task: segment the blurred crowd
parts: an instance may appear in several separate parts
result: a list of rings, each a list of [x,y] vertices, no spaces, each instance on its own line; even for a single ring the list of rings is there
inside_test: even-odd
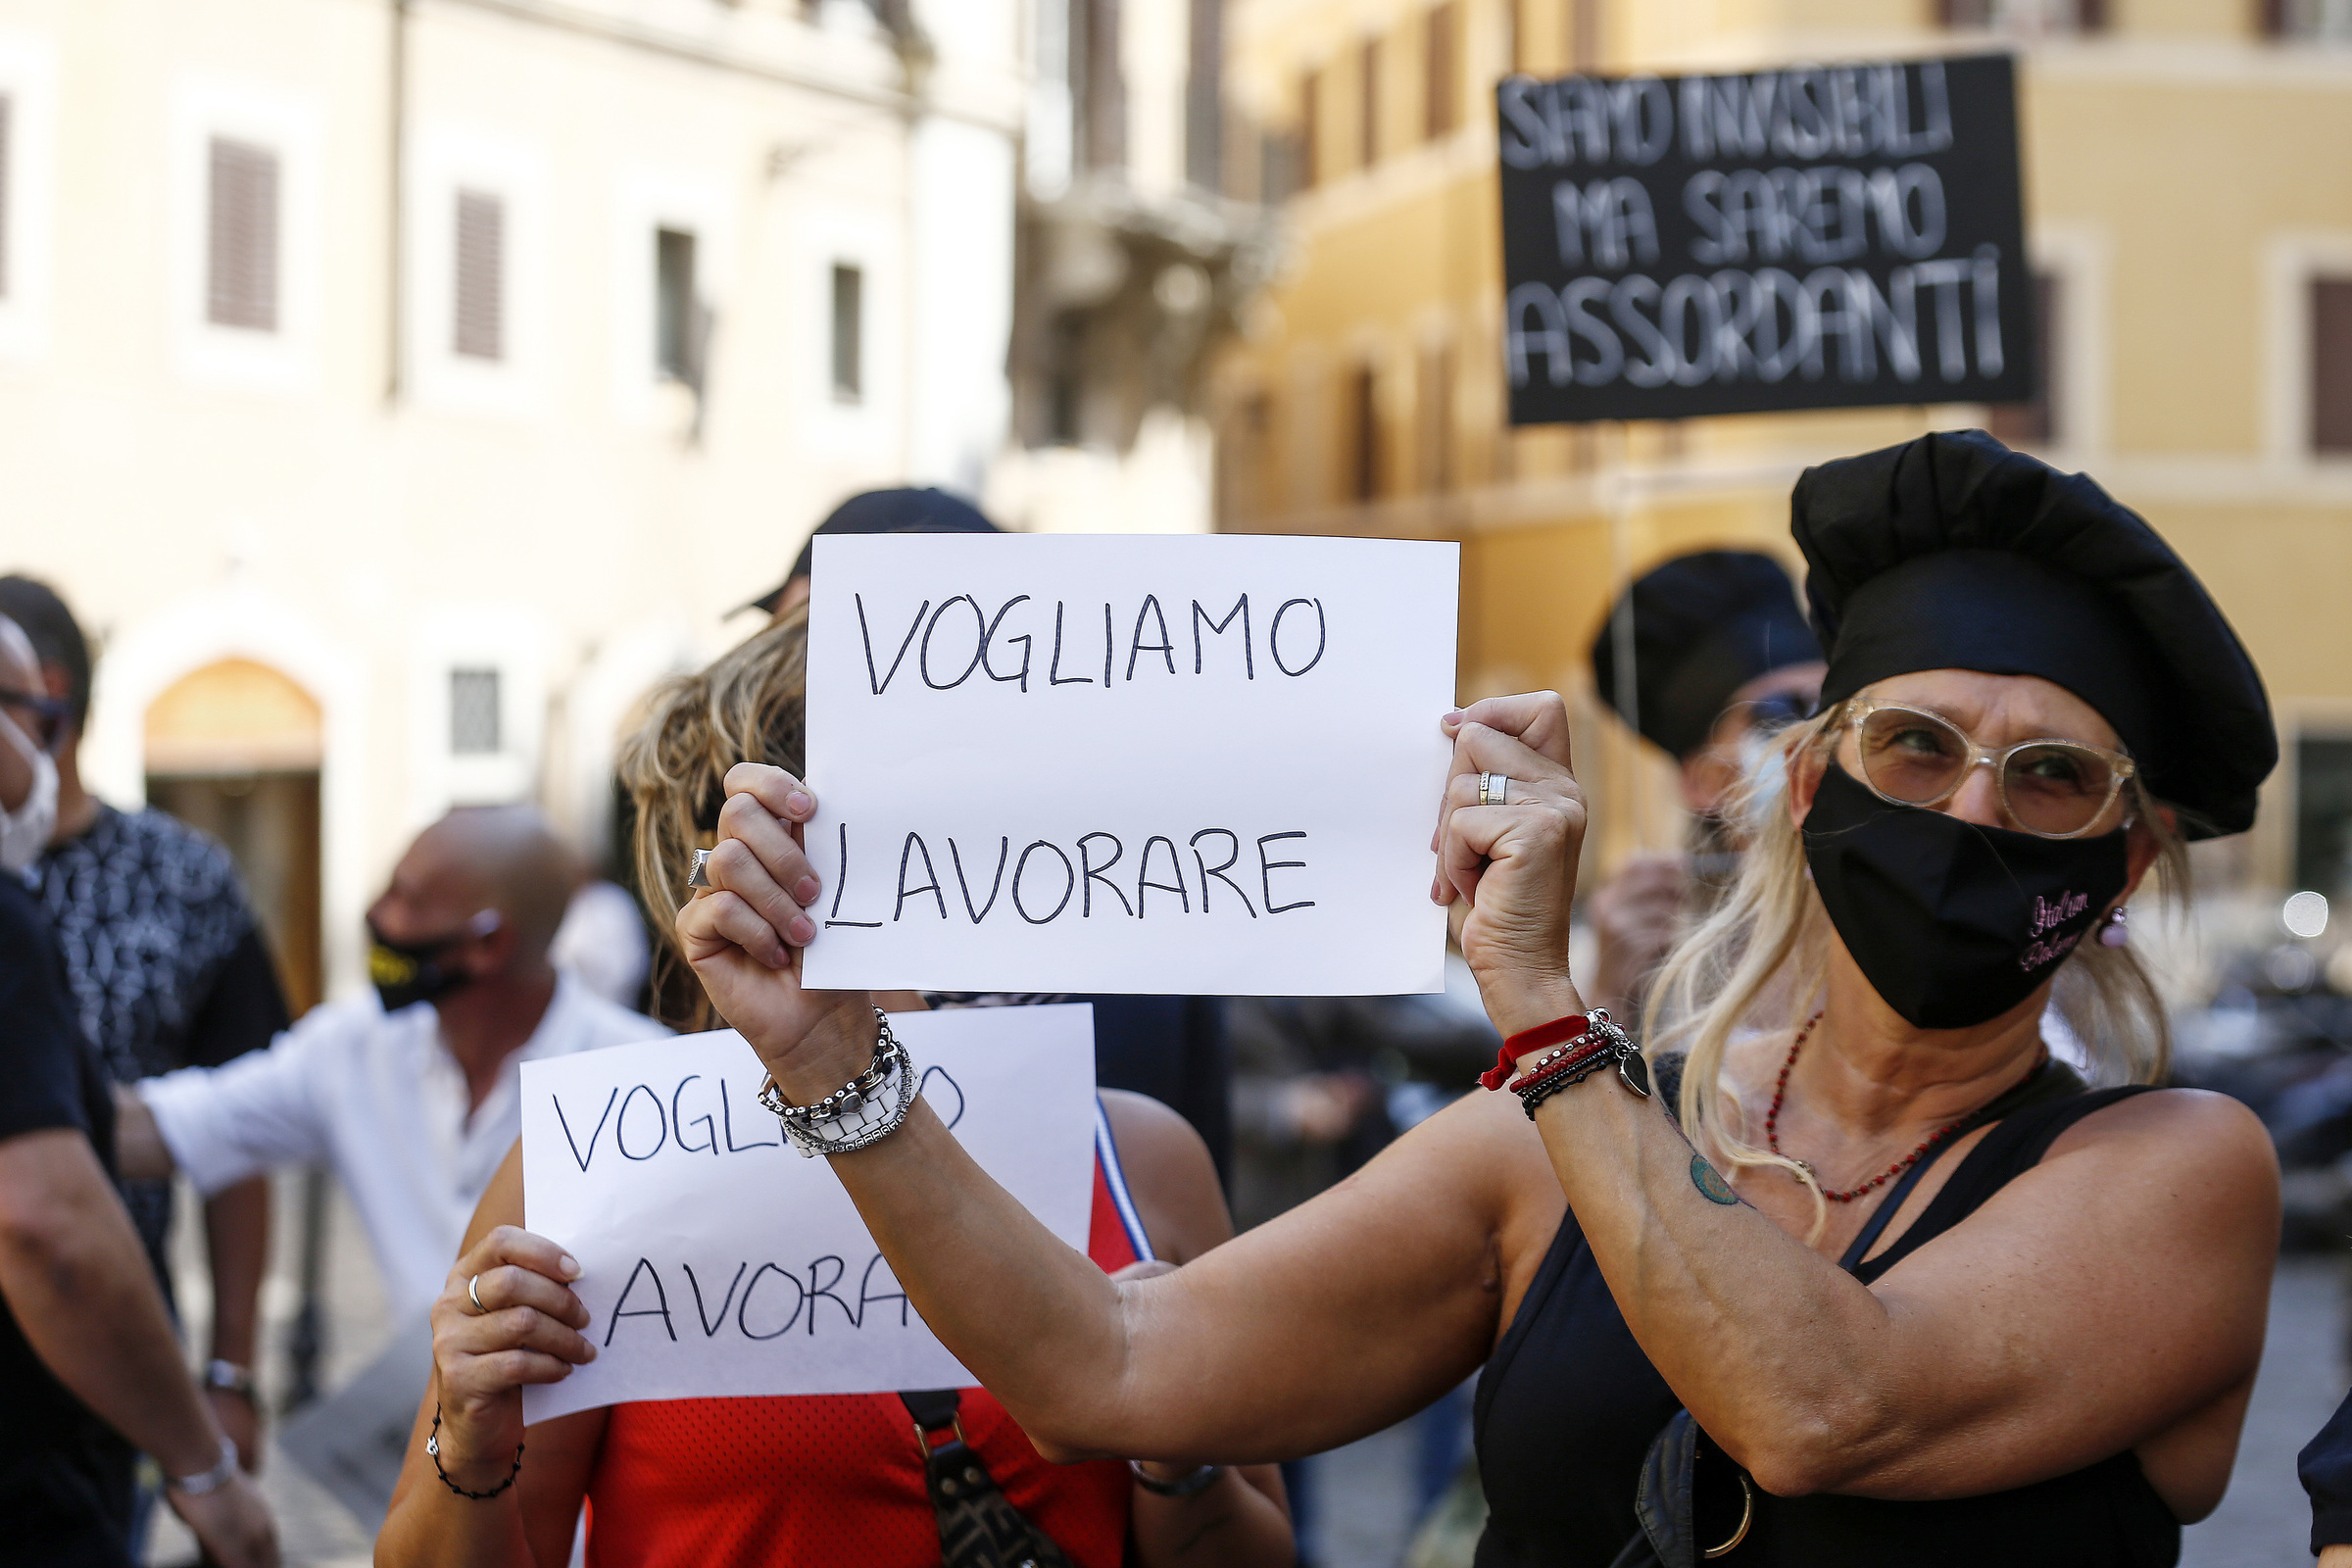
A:
[[[596,865],[528,805],[458,808],[414,838],[368,911],[371,988],[292,1016],[268,937],[227,850],[157,808],[118,808],[85,789],[76,760],[94,681],[91,647],[69,605],[38,580],[0,578],[0,1015],[18,1039],[0,1102],[0,1287],[8,1304],[0,1397],[15,1413],[0,1440],[0,1483],[50,1501],[54,1517],[11,1523],[88,1541],[78,1562],[141,1554],[158,1508],[169,1504],[220,1563],[270,1561],[269,1522],[249,1485],[269,1418],[291,1419],[303,1440],[293,1453],[371,1531],[391,1499],[432,1354],[423,1327],[473,1213],[516,1140],[520,1063],[710,1022],[691,978],[660,952],[658,857]],[[1239,1230],[1256,1226],[1348,1179],[1392,1141],[1467,1091],[1499,1043],[1466,965],[1453,952],[1438,995],[1317,999],[1091,997],[1101,1086],[1159,1101],[1197,1133]],[[1594,632],[1591,653],[1600,701],[1674,763],[1685,809],[1681,851],[1632,856],[1582,897],[1589,997],[1638,1034],[1651,979],[1669,945],[1719,897],[1772,793],[1746,788],[1774,731],[1814,711],[1826,666],[1786,569],[1767,555],[1712,550],[1671,560],[1631,584]],[[2180,993],[2177,1081],[2220,1089],[2256,1108],[2287,1168],[2288,1244],[2328,1245],[2352,1223],[2352,945],[2330,944],[2327,897],[2307,890],[2283,906],[2209,920],[2202,981]],[[265,1412],[258,1393],[273,1171],[330,1170],[364,1226],[397,1329],[375,1364],[332,1391],[317,1388],[318,1323],[296,1347],[295,1409]],[[1410,1563],[1467,1564],[1480,1518],[1466,1384],[1413,1420]],[[851,498],[819,532],[993,532],[971,506],[934,490],[896,490]],[[201,1342],[179,1342],[170,1232],[177,1180],[196,1192],[209,1288]],[[1311,1460],[1282,1467],[1300,1562],[1323,1552],[1326,1491]],[[752,602],[781,626],[806,613],[808,550],[783,582]],[[934,1007],[1065,999],[933,994]]]

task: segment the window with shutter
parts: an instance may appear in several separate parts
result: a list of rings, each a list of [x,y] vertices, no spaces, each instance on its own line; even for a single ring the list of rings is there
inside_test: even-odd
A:
[[[0,300],[6,299],[11,293],[9,270],[12,235],[9,226],[12,177],[12,101],[7,95],[0,95]]]
[[[1302,75],[1299,85],[1298,184],[1300,189],[1310,189],[1324,177],[1322,163],[1322,142],[1319,129],[1320,104],[1320,74],[1310,71]]]
[[[2311,280],[2312,444],[2316,453],[2331,457],[2352,457],[2352,277],[2324,277]]]
[[[832,270],[831,374],[833,393],[837,399],[854,402],[862,396],[862,270],[858,267],[836,263]]]
[[[217,136],[210,141],[207,318],[214,324],[274,333],[278,324],[279,160],[268,148]]]
[[[1425,79],[1424,97],[1426,137],[1434,140],[1455,130],[1459,114],[1456,49],[1458,26],[1455,5],[1449,3],[1437,6],[1426,16],[1424,50]]]
[[[657,231],[657,368],[660,374],[700,388],[699,312],[696,291],[696,236],[690,232],[664,228]]]
[[[458,667],[450,670],[450,752],[457,756],[495,755],[501,751],[500,693],[500,671],[493,667]]]
[[[2272,37],[2308,41],[2352,41],[2352,0],[2263,0],[2260,20],[2263,32]]]
[[[1350,428],[1349,471],[1347,475],[1349,499],[1367,503],[1379,498],[1384,465],[1377,401],[1377,372],[1371,365],[1362,365],[1351,372],[1348,400]]]
[[[2065,305],[2062,280],[2052,273],[2036,273],[2034,278],[2035,366],[2034,395],[2028,403],[1995,406],[1990,412],[1987,427],[1992,434],[2012,446],[2050,446],[2065,437],[2059,416],[2060,393],[2067,368],[2060,357],[2061,319]]]
[[[489,361],[504,359],[503,313],[504,203],[498,196],[462,190],[456,194],[453,320],[453,348],[456,355]]]

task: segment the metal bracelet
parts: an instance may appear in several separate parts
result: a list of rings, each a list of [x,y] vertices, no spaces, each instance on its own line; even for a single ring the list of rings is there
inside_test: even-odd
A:
[[[1531,1122],[1541,1104],[1563,1089],[1613,1066],[1628,1091],[1647,1100],[1651,1095],[1647,1065],[1632,1039],[1606,1019],[1605,1012],[1595,1009],[1589,1032],[1598,1032],[1608,1044],[1568,1070],[1536,1083],[1531,1078],[1513,1086]]]
[[[854,1152],[878,1142],[902,1125],[911,1105],[917,1080],[910,1058],[892,1031],[887,1018],[877,1006],[875,1013],[879,1030],[873,1058],[867,1070],[838,1091],[808,1105],[796,1105],[785,1100],[771,1073],[763,1081],[758,1095],[759,1102],[776,1116],[786,1137],[805,1157]],[[893,1102],[886,1109],[880,1102],[881,1091],[895,1075],[897,1086]]]
[[[232,1440],[222,1436],[220,1460],[211,1469],[190,1476],[178,1477],[165,1476],[165,1490],[188,1496],[202,1496],[216,1492],[228,1485],[238,1472],[238,1451]]]

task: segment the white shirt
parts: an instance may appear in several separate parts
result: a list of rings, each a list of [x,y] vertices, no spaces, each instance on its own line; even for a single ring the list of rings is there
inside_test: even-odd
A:
[[[481,1194],[518,1136],[520,1062],[668,1035],[661,1024],[594,996],[575,980],[560,973],[551,1003],[529,1040],[502,1062],[492,1091],[469,1115],[466,1075],[441,1040],[435,1008],[420,1003],[387,1015],[372,993],[317,1007],[269,1046],[215,1068],[188,1068],[142,1081],[136,1086],[178,1166],[206,1197],[256,1174],[286,1165],[332,1166],[366,1224],[395,1315],[421,1310],[439,1295]]]

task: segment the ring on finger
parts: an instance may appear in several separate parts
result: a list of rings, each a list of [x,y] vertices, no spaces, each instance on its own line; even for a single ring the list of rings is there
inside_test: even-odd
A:
[[[1479,806],[1498,806],[1506,804],[1508,787],[1510,781],[1506,775],[1493,771],[1480,774],[1478,801]]]
[[[478,1273],[468,1280],[467,1294],[476,1315],[486,1315],[489,1310],[480,1300],[478,1294],[478,1282],[480,1277]]]
[[[709,889],[711,885],[707,872],[712,851],[699,849],[694,851],[687,885],[690,889]]]

